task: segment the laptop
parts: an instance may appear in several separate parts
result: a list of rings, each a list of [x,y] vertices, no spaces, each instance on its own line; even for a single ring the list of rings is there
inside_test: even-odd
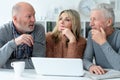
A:
[[[53,58],[39,57],[33,57],[31,58],[35,69],[36,73],[44,76],[67,76],[76,77],[83,76],[84,74],[82,59],[76,58]]]

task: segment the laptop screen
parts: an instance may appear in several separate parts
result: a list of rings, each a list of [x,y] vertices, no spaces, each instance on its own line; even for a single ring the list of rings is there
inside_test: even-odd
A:
[[[32,57],[32,61],[35,68],[35,72],[36,70],[37,74],[44,75],[48,76],[46,75],[59,76],[83,76],[84,74],[83,66],[82,59],[74,58],[47,58],[43,57],[45,58],[41,57]]]

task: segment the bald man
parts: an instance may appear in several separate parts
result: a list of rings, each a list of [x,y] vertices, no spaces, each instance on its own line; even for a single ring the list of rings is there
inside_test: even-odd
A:
[[[11,68],[10,63],[14,61],[25,61],[25,68],[30,68],[28,69],[34,68],[30,58],[33,57],[45,57],[45,31],[43,26],[37,23],[35,23],[35,11],[31,4],[30,4],[26,2],[20,2],[16,4],[15,4],[12,9],[12,21],[0,27],[0,67],[3,68],[7,68],[7,69]]]

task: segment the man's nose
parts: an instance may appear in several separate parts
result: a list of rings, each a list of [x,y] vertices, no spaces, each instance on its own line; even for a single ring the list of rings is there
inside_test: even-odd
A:
[[[31,21],[35,22],[35,17],[33,15],[31,18]]]

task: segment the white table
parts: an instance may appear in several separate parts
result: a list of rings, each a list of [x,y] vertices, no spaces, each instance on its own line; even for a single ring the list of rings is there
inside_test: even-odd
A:
[[[23,76],[17,77],[14,76],[14,72],[13,69],[0,69],[0,79],[5,80],[93,80],[86,77],[65,77],[51,76],[43,76],[37,75],[34,69],[25,69],[24,73],[21,75]],[[106,79],[109,80],[120,80],[120,78],[118,79]]]
[[[15,78],[13,69],[0,69],[0,79],[5,80],[91,80],[91,79],[83,77],[64,77],[50,76],[41,76],[36,74],[35,70],[31,69],[25,69],[25,70],[21,77],[16,77]]]

